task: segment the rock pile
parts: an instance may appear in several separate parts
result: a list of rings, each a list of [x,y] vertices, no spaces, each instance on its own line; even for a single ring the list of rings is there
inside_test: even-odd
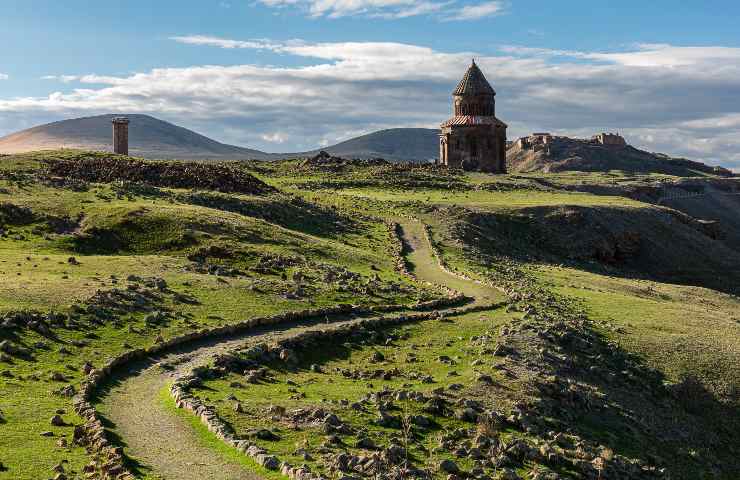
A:
[[[160,187],[202,189],[233,193],[255,194],[259,195],[275,191],[276,190],[235,165],[224,163],[199,163],[146,161],[123,158],[84,157],[73,159],[56,159],[45,162],[49,175],[100,183],[109,183],[122,181],[142,183]]]

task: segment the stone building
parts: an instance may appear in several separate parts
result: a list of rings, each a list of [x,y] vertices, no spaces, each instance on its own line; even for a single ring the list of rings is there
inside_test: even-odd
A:
[[[506,124],[495,117],[495,97],[496,93],[474,61],[453,93],[453,117],[441,124],[439,164],[450,167],[494,173],[506,173]]]
[[[129,149],[129,136],[128,132],[129,124],[129,119],[126,117],[116,117],[112,119],[113,131],[113,149],[115,154],[128,155]]]
[[[591,141],[607,146],[614,146],[623,147],[627,145],[626,141],[621,135],[612,133],[600,133],[593,136]]]

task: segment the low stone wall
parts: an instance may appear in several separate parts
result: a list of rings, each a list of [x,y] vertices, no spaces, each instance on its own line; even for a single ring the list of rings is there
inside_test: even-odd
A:
[[[395,311],[404,309],[419,310],[427,310],[456,304],[461,301],[461,297],[448,297],[409,306],[393,305],[370,307],[346,305],[293,312],[288,312],[272,316],[255,318],[230,325],[202,330],[170,339],[149,347],[131,350],[113,359],[101,368],[92,370],[85,381],[81,384],[79,393],[73,398],[73,405],[76,412],[86,423],[76,428],[75,438],[78,443],[86,446],[97,458],[97,465],[88,465],[89,470],[100,469],[102,479],[130,480],[136,477],[125,468],[122,448],[114,446],[107,438],[102,422],[95,408],[89,401],[98,387],[108,379],[115,370],[129,363],[162,354],[174,347],[211,338],[226,337],[258,327],[333,315],[348,314],[368,314]],[[436,312],[428,312],[420,315],[436,316]]]
[[[463,294],[447,288],[433,285],[447,293],[447,297],[408,306],[392,305],[365,307],[346,304],[332,307],[305,310],[249,319],[239,323],[201,330],[160,342],[150,347],[131,350],[114,358],[101,368],[90,371],[87,378],[80,386],[80,390],[73,400],[74,410],[85,422],[75,428],[75,442],[85,446],[96,457],[94,462],[85,467],[85,473],[90,475],[99,470],[99,478],[106,480],[134,480],[136,476],[126,468],[122,448],[111,443],[107,437],[101,418],[90,400],[100,385],[109,379],[114,371],[129,363],[160,355],[174,347],[211,338],[226,337],[258,327],[333,315],[346,314],[368,314],[407,310],[423,311],[449,307],[458,304],[466,298]],[[473,306],[459,309],[451,308],[442,313],[434,311],[408,316],[402,315],[391,319],[380,317],[376,319],[359,321],[358,325],[375,326],[393,322],[418,321],[444,315],[464,313],[488,309],[492,306]],[[237,440],[223,432],[214,415],[208,415],[203,406],[193,403],[189,408],[185,402],[181,404],[199,416],[204,423],[208,418],[208,428],[228,443]],[[412,278],[402,257],[402,246],[398,249],[396,265],[399,271]],[[288,469],[293,478],[307,478],[301,469]],[[426,234],[441,268],[450,273],[441,263],[428,233]],[[400,244],[399,226],[393,223],[392,230]],[[253,458],[268,461],[258,455],[266,455],[253,449]],[[243,443],[234,446],[242,452]]]
[[[190,386],[198,380],[191,370],[189,374],[176,380],[169,390],[177,407],[187,410],[199,418],[206,428],[222,441],[251,458],[260,465],[271,470],[278,470],[284,475],[293,480],[324,480],[321,476],[312,473],[303,468],[296,468],[286,462],[281,462],[279,458],[253,443],[238,438],[232,428],[201,400],[189,393]],[[280,358],[280,352],[285,349],[298,350],[318,340],[349,338],[356,330],[381,328],[405,323],[416,322],[452,315],[457,315],[486,309],[491,307],[470,306],[461,308],[452,308],[442,312],[427,312],[409,315],[402,315],[361,320],[351,324],[302,332],[282,340],[271,346],[262,353],[261,360],[271,360]]]

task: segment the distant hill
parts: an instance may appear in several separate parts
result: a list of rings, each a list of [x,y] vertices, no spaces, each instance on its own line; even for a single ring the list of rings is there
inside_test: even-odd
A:
[[[382,157],[392,161],[406,161],[423,162],[436,157],[438,152],[437,130],[430,129],[404,128],[383,130],[351,139],[329,147],[308,152],[271,154],[257,150],[221,143],[193,131],[147,115],[131,114],[126,116],[131,120],[129,130],[131,155],[152,159],[219,160],[232,159],[237,160],[246,159],[267,160],[311,156],[323,149],[336,156],[355,158],[369,158]],[[0,153],[18,153],[28,151],[67,148],[102,151],[110,151],[112,147],[112,134],[111,119],[121,114],[107,114],[60,121],[38,126],[0,138]]]
[[[147,115],[134,114],[126,116],[131,120],[129,131],[131,155],[148,158],[193,160],[200,159],[266,159],[270,156],[263,152],[221,143],[190,130]],[[17,153],[26,151],[65,148],[74,148],[88,150],[108,151],[112,149],[112,118],[119,115],[108,114],[96,116],[65,120],[38,126],[0,138],[0,153]]]
[[[153,159],[212,160],[272,160],[313,156],[322,150],[339,157],[368,159],[381,158],[395,162],[408,161],[420,163],[432,161],[438,157],[438,129],[400,128],[382,130],[347,140],[338,144],[306,152],[290,153],[266,153],[258,150],[221,143],[193,131],[147,115],[130,114],[130,155]],[[647,152],[630,146],[601,145],[593,141],[561,137],[550,137],[547,143],[514,141],[507,150],[507,162],[511,172],[607,171],[614,170],[637,173],[661,173],[682,176],[694,176],[698,174],[733,175],[728,170],[684,159],[671,158],[665,155]],[[119,115],[108,114],[60,121],[31,128],[0,138],[0,153],[16,153],[28,151],[64,148],[105,151],[111,151],[112,135],[111,119]]]
[[[439,130],[418,128],[396,128],[383,130],[351,139],[332,146],[321,149],[335,156],[341,157],[366,159],[379,157],[391,161],[408,161],[420,163],[434,160],[439,155]],[[309,155],[317,153],[318,150],[297,155]],[[288,154],[294,156],[297,154]]]
[[[512,143],[507,150],[507,162],[509,171],[518,173],[535,172],[553,172],[572,171],[605,172],[615,170],[633,173],[656,173],[679,176],[693,176],[705,174],[732,176],[732,172],[721,167],[713,167],[703,163],[680,158],[673,158],[666,155],[644,151],[628,145],[603,145],[595,141],[556,136],[550,136],[546,140],[541,137],[525,137]]]

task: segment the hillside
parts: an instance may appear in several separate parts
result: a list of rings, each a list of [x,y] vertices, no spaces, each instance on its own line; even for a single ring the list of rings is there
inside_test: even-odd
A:
[[[131,121],[129,129],[130,145],[130,154],[144,158],[196,160],[205,159],[267,159],[267,155],[259,151],[220,143],[193,131],[147,115],[134,114],[128,116]],[[64,148],[100,151],[112,151],[112,134],[111,119],[119,115],[108,114],[96,116],[65,120],[38,126],[0,138],[0,153],[13,153]]]
[[[338,144],[320,149],[339,157],[366,159],[377,158],[383,158],[390,161],[409,161],[419,163],[426,163],[437,158],[439,154],[438,139],[439,130],[418,128],[397,128],[378,131],[342,142]],[[290,158],[294,156],[311,155],[318,153],[317,150],[301,154],[286,154],[284,158]]]
[[[423,165],[349,161],[332,170],[322,162],[152,162],[107,154],[65,150],[3,157],[0,167],[0,480],[54,478],[199,480],[358,478],[595,480],[737,479],[740,474],[740,297],[740,215],[735,207],[740,180],[577,173],[484,176]],[[658,189],[667,180],[673,184],[659,206],[630,196],[634,189]],[[593,186],[593,191],[571,191],[574,183]]]
[[[615,170],[633,173],[653,173],[678,176],[715,175],[732,176],[731,172],[720,167],[714,167],[698,162],[640,150],[629,145],[603,145],[594,141],[558,136],[529,136],[513,142],[507,150],[507,162],[509,171],[518,173],[533,172],[553,173],[566,171],[607,172]]]
[[[315,155],[319,150],[295,153],[270,153],[221,143],[193,131],[147,115],[133,114],[128,116],[130,120],[130,155],[152,159],[208,160],[271,160]],[[107,114],[96,116],[65,120],[38,126],[0,138],[0,153],[9,154],[63,148],[99,151],[111,151],[111,118],[120,115]],[[379,131],[355,138],[321,149],[338,156],[363,159],[381,157],[393,161],[425,162],[437,156],[437,131],[428,129],[399,128]]]

